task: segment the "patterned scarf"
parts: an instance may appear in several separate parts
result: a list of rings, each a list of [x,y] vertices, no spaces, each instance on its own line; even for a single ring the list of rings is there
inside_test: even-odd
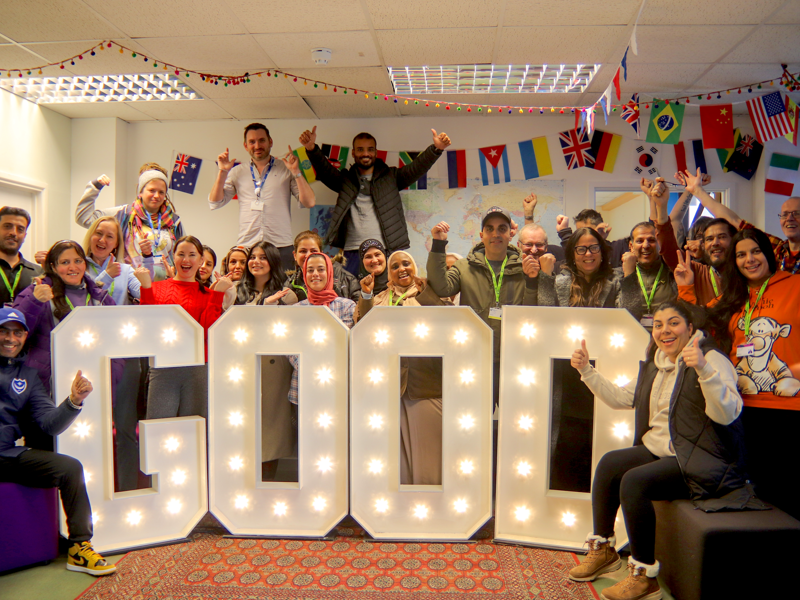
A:
[[[145,227],[150,228],[150,223],[141,199],[137,198],[131,205],[130,219],[125,241],[125,246],[129,256],[141,256],[135,244],[135,238],[144,239],[147,235],[144,230]],[[180,217],[175,213],[174,208],[169,200],[165,200],[158,213],[151,216],[154,226],[158,229],[158,219],[161,219],[161,230],[168,233],[174,245],[175,239],[175,229],[180,223]],[[163,250],[165,244],[161,244],[161,239],[155,241],[160,245],[154,248],[154,253],[159,253],[159,250]],[[151,230],[154,236],[156,231]]]

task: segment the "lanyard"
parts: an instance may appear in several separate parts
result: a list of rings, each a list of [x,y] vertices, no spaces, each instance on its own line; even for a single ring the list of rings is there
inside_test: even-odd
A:
[[[397,302],[393,302],[393,294],[391,290],[388,291],[390,291],[389,298],[391,307],[392,306],[397,306],[404,298],[407,294],[408,290],[401,295],[398,299]]]
[[[715,297],[719,296],[719,292],[717,283],[716,278],[721,278],[715,267],[710,267],[711,273],[710,279],[715,293]]]
[[[14,300],[15,291],[18,285],[24,265],[20,264],[20,267],[14,280],[13,288],[10,284],[3,269],[0,267],[0,275],[10,295],[10,301]]]
[[[158,231],[154,226],[153,221],[149,212],[145,211],[147,215],[149,223],[150,228],[154,233],[154,243],[153,254],[154,256],[158,255],[157,249],[160,242],[160,235],[162,227],[162,215],[159,211],[158,222]]]
[[[500,292],[502,284],[504,273],[504,268],[506,265],[509,256],[506,256],[501,266],[501,272],[500,270],[499,280],[496,276],[487,258],[485,257],[485,261],[490,272],[492,278],[495,295],[496,302],[496,306],[500,306]]]
[[[663,261],[662,261],[657,274],[652,288],[648,294],[646,287],[641,274],[639,266],[637,264],[636,269],[637,275],[646,304],[648,314],[651,314],[651,307],[654,296],[660,280],[664,265]]]
[[[65,295],[65,299],[67,303],[70,308],[70,310],[74,310],[75,308],[69,298]],[[86,306],[90,306],[91,297],[87,290],[86,301]]]
[[[781,262],[780,270],[785,271],[786,269],[786,260],[790,253],[788,248],[784,248],[785,252]],[[800,256],[796,259],[791,272],[792,275],[797,274],[797,272],[800,267],[800,257]]]
[[[252,161],[250,164],[251,175],[255,189],[256,195],[259,201],[262,188],[270,172],[274,162],[274,157],[271,157],[268,166],[263,175],[259,184],[256,181],[255,173]]]
[[[751,321],[752,314],[761,299],[764,292],[768,285],[770,278],[768,278],[762,285],[758,294],[754,305],[751,310],[749,295],[745,307],[745,320],[744,327],[745,339],[749,338],[750,325]]]
[[[114,290],[115,288],[116,278],[112,278],[112,283],[109,290],[109,295],[113,297]],[[99,275],[99,273],[95,265],[90,262],[89,261],[89,265],[95,275],[95,280]]]

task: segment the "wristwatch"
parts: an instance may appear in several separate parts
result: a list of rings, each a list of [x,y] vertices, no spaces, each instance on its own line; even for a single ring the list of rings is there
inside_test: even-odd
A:
[[[298,178],[302,177],[302,172],[295,174],[293,174],[293,177],[296,179],[300,179]]]

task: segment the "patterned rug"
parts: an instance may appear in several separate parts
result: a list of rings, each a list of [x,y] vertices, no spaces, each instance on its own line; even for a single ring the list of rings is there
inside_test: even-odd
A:
[[[118,562],[117,574],[100,579],[80,596],[80,600],[211,599],[338,599],[378,599],[382,593],[389,592],[392,600],[417,600],[419,594],[445,593],[451,598],[524,600],[535,599],[596,600],[600,597],[591,584],[570,582],[566,572],[580,561],[574,553],[493,544],[482,539],[467,543],[387,543],[372,540],[356,525],[337,527],[332,541],[231,539],[205,532],[194,532],[191,542],[131,552]]]

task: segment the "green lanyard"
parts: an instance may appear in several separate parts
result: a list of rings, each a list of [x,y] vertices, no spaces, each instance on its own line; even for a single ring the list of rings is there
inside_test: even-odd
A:
[[[109,294],[109,295],[113,297],[113,295],[115,287],[115,278],[112,278],[112,283],[110,287]],[[96,268],[93,263],[89,263],[90,268],[91,268],[95,275],[95,280],[99,275],[98,271]]]
[[[770,277],[763,283],[758,294],[754,305],[751,310],[749,298],[746,302],[745,307],[745,316],[744,331],[746,340],[749,336],[750,326],[752,314],[753,313],[769,283]]]
[[[70,310],[74,310],[75,308],[69,298],[65,295],[65,299],[67,303],[70,308]],[[87,290],[86,302],[86,306],[90,306],[91,297]]]
[[[398,299],[397,302],[393,302],[393,293],[390,289],[389,292],[390,290],[389,298],[391,307],[392,306],[397,306],[404,298],[407,294],[408,290],[401,295]]]
[[[500,270],[499,280],[496,276],[487,258],[485,256],[485,261],[492,277],[493,284],[495,295],[496,302],[496,306],[500,307],[500,292],[502,284],[504,273],[504,268],[506,265],[509,256],[506,256],[501,266],[501,272]]]
[[[20,265],[20,267],[15,278],[13,288],[10,284],[3,269],[0,267],[0,274],[7,289],[10,295],[10,301],[14,300],[15,291],[18,285],[24,265]]]
[[[716,278],[721,278],[721,277],[715,268],[711,266],[711,282],[715,293],[715,297],[719,296],[719,292],[717,283]]]
[[[637,276],[641,287],[646,304],[648,314],[652,314],[651,309],[652,302],[663,270],[664,264],[662,261],[655,280],[652,288],[648,294],[638,264],[636,267]]]

